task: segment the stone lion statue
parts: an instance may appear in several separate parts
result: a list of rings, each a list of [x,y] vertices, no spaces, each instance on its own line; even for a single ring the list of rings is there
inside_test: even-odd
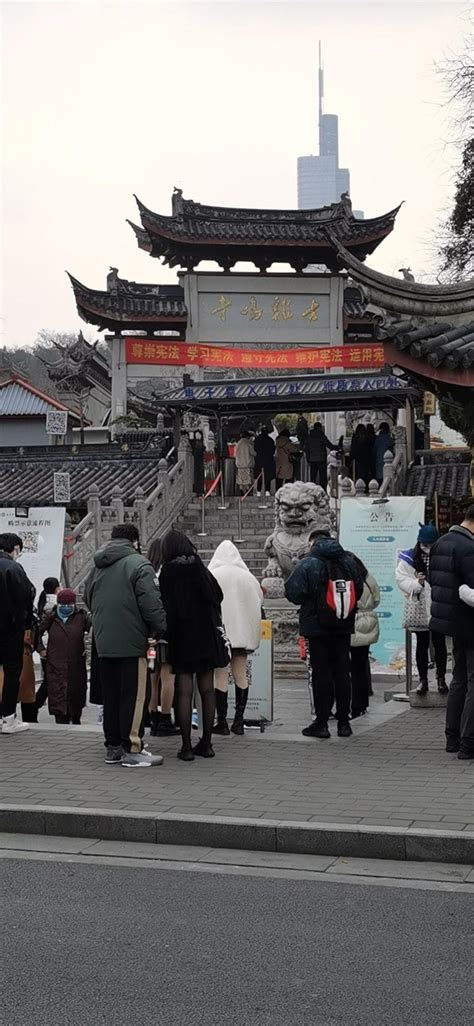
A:
[[[295,482],[285,484],[275,494],[275,527],[265,544],[265,551],[268,557],[263,583],[269,597],[277,597],[283,594],[283,582],[288,578],[298,561],[309,552],[309,534],[316,528],[324,528],[332,530],[334,526],[334,518],[326,491],[321,486],[311,483]]]

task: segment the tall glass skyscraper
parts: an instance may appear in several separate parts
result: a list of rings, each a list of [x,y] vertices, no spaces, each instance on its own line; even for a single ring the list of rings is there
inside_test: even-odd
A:
[[[318,121],[319,155],[310,155],[298,157],[297,163],[298,205],[299,209],[317,208],[339,201],[342,193],[350,193],[350,174],[348,168],[339,168],[338,125],[338,115],[323,114],[324,90],[324,72],[321,59],[321,44],[319,44],[319,83]],[[355,216],[363,217],[362,211],[354,211]]]

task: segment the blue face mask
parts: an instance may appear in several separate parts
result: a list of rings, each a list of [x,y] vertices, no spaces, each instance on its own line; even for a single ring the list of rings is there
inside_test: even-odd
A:
[[[75,611],[75,606],[72,604],[57,604],[57,612],[60,619],[65,622]]]

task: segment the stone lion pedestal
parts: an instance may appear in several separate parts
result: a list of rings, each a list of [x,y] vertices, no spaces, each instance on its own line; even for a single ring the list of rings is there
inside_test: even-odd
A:
[[[262,586],[265,590],[265,612],[273,622],[275,670],[280,675],[294,675],[306,672],[305,663],[299,656],[298,643],[299,630],[298,621],[299,610],[285,598],[284,584],[299,561],[310,551],[309,536],[316,529],[333,531],[335,527],[334,515],[330,508],[329,497],[321,487],[312,483],[296,482],[282,486],[275,494],[275,527],[265,544],[265,551],[268,557],[268,563],[262,579]]]

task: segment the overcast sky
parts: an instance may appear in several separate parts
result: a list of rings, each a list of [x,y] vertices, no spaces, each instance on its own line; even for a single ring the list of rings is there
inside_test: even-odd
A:
[[[421,280],[434,279],[437,270],[432,230],[451,201],[453,154],[445,147],[450,132],[442,83],[433,66],[449,53],[460,51],[466,29],[465,4],[454,2],[296,2],[140,2],[20,2],[3,2],[3,259],[2,345],[33,343],[38,329],[77,330],[81,325],[90,339],[96,335],[78,319],[65,268],[89,286],[103,288],[110,263],[119,267],[121,276],[138,281],[174,281],[174,274],[139,249],[126,218],[138,221],[134,192],[152,209],[169,214],[173,185],[183,188],[184,195],[209,204],[296,208],[296,156],[317,151],[317,40],[322,39],[325,70],[325,111],[339,114],[340,164],[350,168],[352,204],[374,217],[405,201],[394,231],[370,259],[371,265],[391,275],[407,263]]]

